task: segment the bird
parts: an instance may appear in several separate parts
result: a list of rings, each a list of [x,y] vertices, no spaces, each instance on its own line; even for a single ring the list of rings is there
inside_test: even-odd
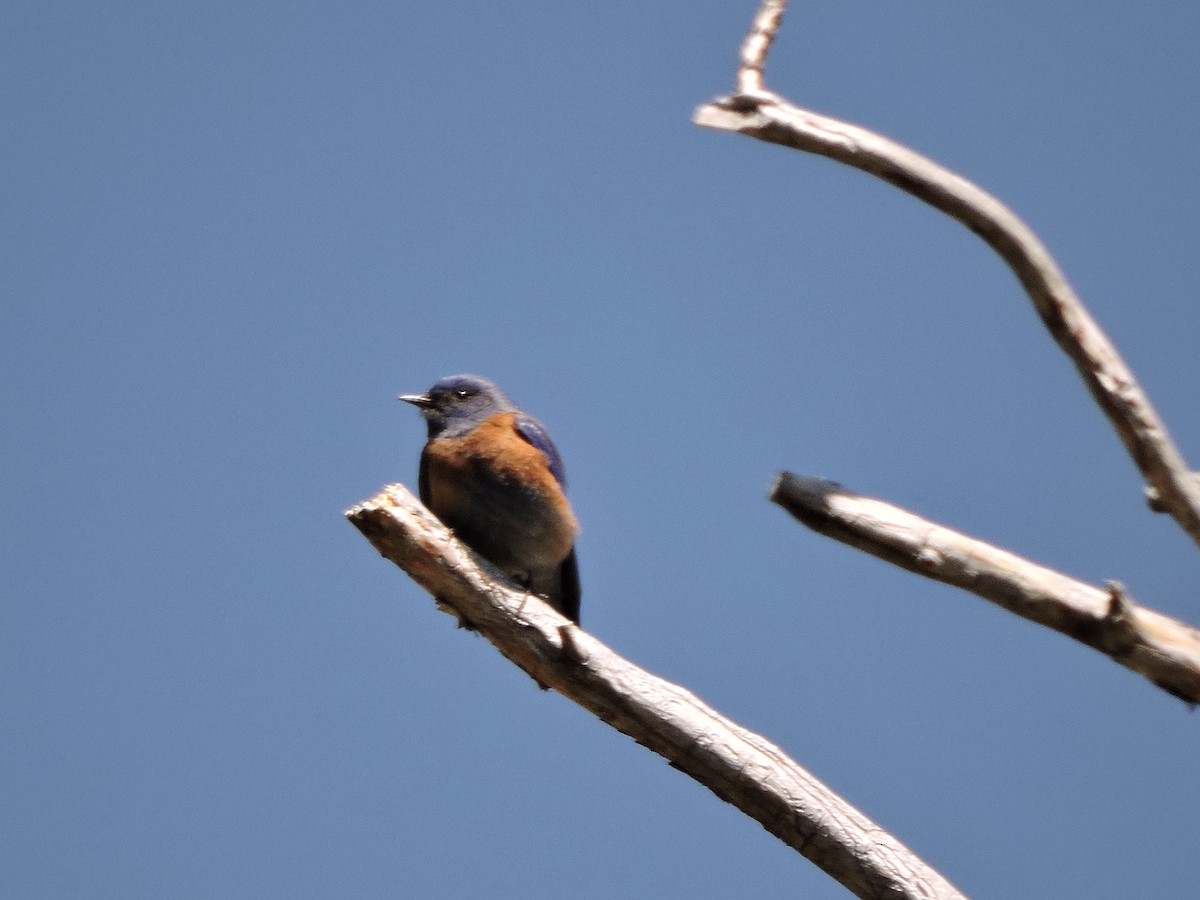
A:
[[[417,407],[426,423],[428,435],[419,462],[419,495],[422,502],[466,544],[524,588],[545,598],[556,610],[579,624],[581,593],[575,547],[579,526],[565,492],[566,478],[562,458],[544,425],[518,407],[497,385],[480,375],[460,374],[441,378],[424,394],[400,394],[398,399]]]

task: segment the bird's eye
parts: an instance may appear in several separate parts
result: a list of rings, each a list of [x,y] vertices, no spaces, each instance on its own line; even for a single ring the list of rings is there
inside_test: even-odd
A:
[[[471,396],[471,392],[466,389],[460,389],[455,392],[455,396],[460,400],[465,400]]]

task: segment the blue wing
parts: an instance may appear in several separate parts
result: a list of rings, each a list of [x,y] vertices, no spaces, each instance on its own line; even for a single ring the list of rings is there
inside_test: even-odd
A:
[[[522,414],[517,414],[515,421],[516,428],[521,437],[541,452],[546,459],[552,473],[561,487],[566,488],[566,478],[563,463],[555,445],[545,428],[535,418]]]
[[[562,460],[553,441],[543,426],[535,419],[524,414],[518,414],[515,420],[516,429],[522,438],[541,452],[558,484],[565,490],[566,484],[565,471]],[[581,590],[575,549],[573,547],[559,569],[560,591],[554,605],[565,615],[579,624],[580,618]]]

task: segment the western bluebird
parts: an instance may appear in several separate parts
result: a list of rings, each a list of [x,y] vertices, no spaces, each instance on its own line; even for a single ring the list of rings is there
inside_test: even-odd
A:
[[[428,426],[428,439],[420,456],[419,489],[421,501],[469,546],[524,587],[545,597],[556,609],[573,620],[579,622],[580,590],[574,542],[579,527],[565,494],[565,474],[561,458],[549,434],[538,421],[520,410],[497,385],[478,375],[454,375],[440,379],[426,394],[404,394],[397,398],[418,407]]]

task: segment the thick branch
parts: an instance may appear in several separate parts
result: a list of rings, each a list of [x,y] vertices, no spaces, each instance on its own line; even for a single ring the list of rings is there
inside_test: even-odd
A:
[[[766,740],[720,715],[691,693],[632,664],[535,597],[495,581],[441,523],[400,485],[392,485],[373,499],[346,512],[347,516],[384,556],[398,565],[526,672],[658,754],[763,825],[857,895],[866,898],[958,898],[962,896],[945,879]]]
[[[1055,629],[1107,655],[1192,705],[1200,703],[1200,632],[1155,611],[1134,605],[1115,582],[1107,591],[1072,578],[878,500],[856,495],[834,482],[784,472],[777,480],[769,498],[813,530],[865,551],[918,574],[968,590],[1030,620]]]
[[[1200,481],[1191,474],[1163,423],[1118,351],[1087,311],[1042,243],[1014,213],[982,189],[913,150],[863,128],[802,109],[761,88],[761,76],[766,54],[783,15],[784,0],[765,0],[743,46],[737,80],[739,93],[699,107],[692,120],[700,126],[736,132],[830,158],[865,171],[895,185],[954,218],[982,237],[1014,271],[1054,339],[1073,361],[1088,389],[1109,419],[1160,505],[1200,545]]]

